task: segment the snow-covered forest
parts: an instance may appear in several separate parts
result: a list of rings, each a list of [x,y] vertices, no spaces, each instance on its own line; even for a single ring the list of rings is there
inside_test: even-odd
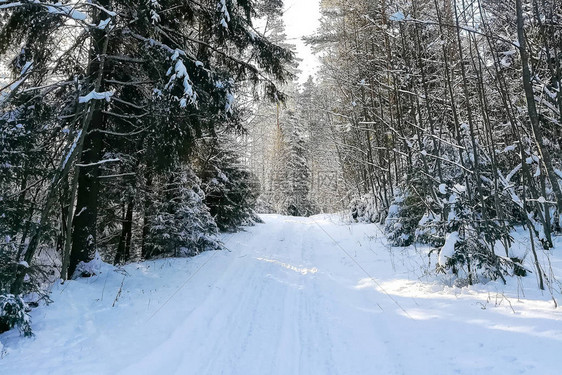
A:
[[[302,0],[319,8],[319,27],[301,40],[317,55],[317,71],[307,70],[288,31],[286,0],[0,0],[0,373],[30,373],[365,374],[377,367],[385,374],[502,373],[556,374],[555,352],[561,350],[562,316],[558,305],[562,295],[562,103],[562,0]],[[477,331],[452,342],[447,330],[428,338],[440,329],[467,330],[476,323]],[[443,360],[440,366],[420,366],[424,359]],[[391,358],[377,363],[375,349]],[[407,359],[400,357],[402,341],[406,341]],[[226,345],[242,345],[239,351],[227,352]],[[160,313],[160,324],[144,326]],[[113,329],[118,343],[108,344]]]

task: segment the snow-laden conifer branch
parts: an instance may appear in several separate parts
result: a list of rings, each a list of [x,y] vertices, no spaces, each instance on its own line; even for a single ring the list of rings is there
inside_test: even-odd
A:
[[[98,161],[91,163],[85,163],[87,164],[79,163],[74,164],[78,167],[89,167],[98,166],[103,164],[117,162],[121,162],[121,160],[117,158],[109,158],[111,159],[106,159]]]

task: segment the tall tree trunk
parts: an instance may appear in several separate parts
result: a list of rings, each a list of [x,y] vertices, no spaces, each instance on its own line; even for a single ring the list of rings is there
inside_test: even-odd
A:
[[[82,165],[78,171],[78,184],[76,206],[71,239],[72,245],[69,261],[68,273],[72,278],[78,265],[82,262],[90,261],[96,246],[96,233],[98,196],[99,190],[99,178],[100,172],[98,163],[102,155],[102,134],[98,130],[102,129],[105,119],[102,110],[103,103],[96,99],[90,109],[91,115],[89,130],[85,135],[84,144],[84,150],[80,161]],[[96,76],[94,87],[94,91],[101,92],[105,69],[105,55],[108,49],[109,35],[103,30],[96,30],[93,34],[93,40],[89,58],[90,62],[88,70],[89,76]],[[94,24],[98,23],[104,15],[99,11],[94,11]],[[107,6],[109,0],[102,0],[100,5]]]
[[[73,221],[72,242],[72,249],[70,255],[68,274],[72,277],[78,265],[82,262],[87,262],[92,259],[92,255],[95,253],[96,241],[96,229],[98,209],[97,210],[99,187],[99,165],[94,165],[90,166],[84,166],[79,168],[77,198],[75,214]],[[102,155],[102,146],[101,133],[95,131],[86,136],[85,143],[85,151],[82,156],[81,164],[86,165],[98,162]],[[93,116],[91,126],[93,130],[100,129],[103,120],[103,117],[100,111],[96,110]]]
[[[126,212],[122,224],[122,231],[116,254],[115,260],[115,264],[128,261],[130,258],[130,251],[132,235],[132,226],[134,207],[135,205],[134,198],[131,197],[128,202]]]
[[[149,259],[151,256],[151,250],[148,246],[146,242],[149,232],[150,226],[149,217],[151,202],[150,198],[151,194],[152,186],[152,176],[148,173],[146,173],[145,178],[145,187],[144,185],[145,193],[143,205],[143,225],[142,229],[141,250],[141,255],[143,259]]]
[[[526,40],[522,7],[522,0],[516,0],[517,27],[522,69],[523,83],[527,104],[529,119],[531,123],[532,129],[537,142],[537,146],[545,169],[549,179],[557,201],[558,213],[562,212],[562,192],[558,180],[559,180],[554,171],[549,151],[545,146],[541,127],[540,127],[538,115],[536,107],[531,79],[531,74],[529,66],[529,59]]]

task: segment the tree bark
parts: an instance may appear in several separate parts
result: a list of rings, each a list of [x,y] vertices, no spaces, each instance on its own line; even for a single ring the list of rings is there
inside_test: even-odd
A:
[[[127,207],[126,212],[122,224],[122,231],[119,242],[114,263],[117,264],[128,261],[130,258],[130,251],[132,235],[132,227],[133,215],[135,203],[133,198],[130,198]]]
[[[78,265],[82,262],[87,262],[92,259],[96,246],[96,233],[98,196],[99,190],[99,165],[93,165],[95,166],[79,167],[77,198],[75,214],[73,221],[72,242],[72,249],[70,255],[68,274],[72,277]],[[101,133],[97,132],[92,132],[85,138],[85,151],[82,156],[81,163],[86,164],[94,163],[100,160],[102,153]],[[96,108],[92,120],[92,130],[100,129],[103,121],[101,111]]]

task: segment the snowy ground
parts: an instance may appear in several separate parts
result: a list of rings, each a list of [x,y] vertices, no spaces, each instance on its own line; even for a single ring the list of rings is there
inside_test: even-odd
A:
[[[263,224],[223,238],[230,251],[210,252],[191,259],[169,259],[129,265],[119,270],[106,265],[98,276],[55,286],[52,292],[53,304],[35,309],[32,314],[35,339],[20,338],[16,331],[0,335],[4,348],[0,362],[0,374],[238,374],[242,375],[299,374],[560,374],[559,356],[562,351],[562,308],[555,309],[550,294],[537,291],[535,277],[509,280],[507,287],[495,282],[468,288],[447,287],[436,276],[423,276],[420,267],[428,262],[422,251],[388,248],[377,226],[361,224],[342,225],[335,216],[296,218],[267,215]],[[552,268],[562,276],[562,255],[553,253]]]

